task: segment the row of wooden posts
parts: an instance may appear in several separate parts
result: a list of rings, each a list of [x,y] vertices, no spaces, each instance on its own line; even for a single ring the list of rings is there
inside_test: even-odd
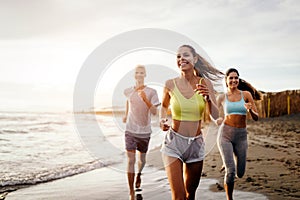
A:
[[[284,115],[288,115],[300,112],[300,90],[288,90],[286,91],[280,92],[264,93],[263,95],[263,99],[259,101],[256,102],[256,104],[261,104],[262,106],[258,107],[262,110],[260,117],[276,117]]]

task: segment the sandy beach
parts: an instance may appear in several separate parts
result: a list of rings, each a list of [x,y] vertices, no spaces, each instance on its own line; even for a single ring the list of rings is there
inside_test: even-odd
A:
[[[236,199],[257,199],[283,200],[281,199],[293,200],[300,199],[300,186],[299,182],[300,174],[300,141],[300,114],[285,116],[274,118],[260,119],[258,122],[248,121],[249,144],[246,173],[244,177],[236,181],[234,195]],[[12,200],[17,199],[61,199],[65,200],[70,199],[128,199],[128,192],[126,178],[124,171],[119,169],[125,169],[125,161],[117,166],[106,167],[70,177],[17,190],[3,195],[2,199]],[[163,200],[171,199],[171,196],[166,176],[164,172],[159,149],[155,149],[149,153],[142,183],[143,190],[142,194],[145,199]],[[220,156],[216,145],[206,157],[200,186],[197,192],[197,199],[225,199],[225,194],[223,188],[223,180],[224,172],[219,172],[222,165]]]
[[[264,194],[271,200],[280,200],[285,199],[289,200],[300,199],[300,148],[300,114],[292,114],[292,115],[273,118],[267,118],[261,119],[257,122],[252,121],[248,121],[248,142],[249,146],[247,160],[247,167],[246,172],[243,178],[237,180],[235,186],[235,190],[247,191]],[[224,173],[220,173],[220,169],[222,164],[220,156],[216,147],[206,158],[204,170],[205,176],[219,180],[220,185],[223,185],[223,177]],[[211,187],[212,190],[217,191],[221,191],[217,185]]]

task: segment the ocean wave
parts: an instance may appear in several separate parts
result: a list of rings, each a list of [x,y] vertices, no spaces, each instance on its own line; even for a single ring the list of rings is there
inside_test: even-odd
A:
[[[49,169],[33,173],[25,174],[19,174],[15,176],[7,176],[3,175],[0,179],[0,186],[3,187],[10,187],[10,190],[14,185],[16,188],[22,185],[35,185],[35,184],[47,182],[67,177],[75,175],[94,170],[100,168],[112,165],[118,163],[116,162],[104,163],[99,160],[95,160],[93,161],[81,164],[78,164],[70,166],[66,166],[53,169]]]
[[[28,133],[29,132],[25,130],[11,129],[1,129],[0,132],[2,134],[10,134],[19,133],[17,134],[21,133],[20,134],[24,133]]]

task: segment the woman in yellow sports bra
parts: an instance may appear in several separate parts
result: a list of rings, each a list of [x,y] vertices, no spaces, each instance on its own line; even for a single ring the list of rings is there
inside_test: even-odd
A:
[[[214,80],[222,78],[223,76],[222,72],[213,67],[203,58],[189,45],[184,45],[178,48],[177,57],[177,64],[181,74],[180,76],[166,81],[163,93],[162,106],[160,113],[160,126],[163,131],[167,131],[161,150],[165,168],[172,192],[172,199],[181,200],[190,199],[195,199],[195,195],[200,179],[202,171],[204,156],[204,143],[201,131],[201,120],[207,103],[209,108],[211,116],[216,119],[218,116],[218,110],[216,105],[216,101],[212,84],[209,79]],[[170,105],[172,119],[172,123],[170,127],[167,122],[167,111]]]

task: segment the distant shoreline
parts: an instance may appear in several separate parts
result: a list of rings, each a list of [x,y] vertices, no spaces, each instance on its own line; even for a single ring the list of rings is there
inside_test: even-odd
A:
[[[83,111],[79,112],[73,112],[76,114],[89,114],[104,115],[111,115],[109,116],[117,114],[119,114],[117,115],[122,114],[122,115],[126,112],[124,111]]]

